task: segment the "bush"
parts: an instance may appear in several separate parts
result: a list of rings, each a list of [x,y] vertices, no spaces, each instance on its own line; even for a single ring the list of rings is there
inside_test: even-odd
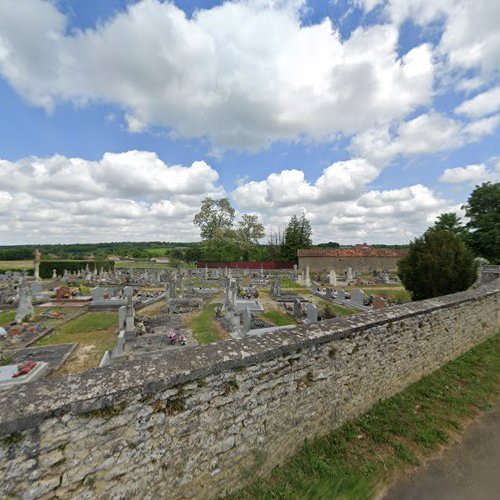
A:
[[[473,284],[476,278],[476,266],[473,253],[460,236],[450,231],[439,229],[429,229],[424,235],[411,243],[407,256],[398,262],[398,275],[407,290],[411,291],[414,300],[420,300],[457,292],[465,290]]]
[[[114,261],[92,261],[78,260],[80,261],[73,260],[69,261],[66,260],[62,261],[42,261],[40,264],[40,278],[50,279],[52,277],[54,268],[56,270],[58,275],[61,276],[65,270],[72,272],[84,271],[88,264],[90,271],[103,269],[106,271],[110,271],[114,269]]]

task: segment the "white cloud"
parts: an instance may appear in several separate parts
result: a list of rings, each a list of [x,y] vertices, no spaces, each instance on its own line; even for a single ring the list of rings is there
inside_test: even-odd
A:
[[[454,184],[457,183],[464,183],[477,184],[489,180],[493,181],[499,178],[500,170],[500,163],[497,163],[496,169],[488,169],[485,164],[473,164],[462,167],[450,168],[445,170],[439,179],[441,182]]]
[[[303,213],[311,220],[314,241],[336,241],[347,243],[368,241],[375,242],[405,242],[423,232],[435,219],[438,214],[447,211],[450,206],[448,202],[440,198],[424,185],[416,185],[399,189],[384,191],[367,190],[367,186],[378,175],[378,170],[364,159],[336,163],[327,168],[315,182],[306,182],[304,172],[299,170],[287,171],[269,175],[265,180],[244,182],[233,191],[232,196],[240,208],[260,212],[268,230],[272,228],[284,227],[291,215]],[[301,196],[294,195],[300,191]]]
[[[500,115],[468,123],[453,119],[439,113],[431,111],[406,122],[401,123],[394,129],[388,126],[370,129],[352,139],[350,147],[353,151],[378,165],[384,165],[398,156],[413,156],[434,153],[458,148],[468,143],[476,142],[486,135],[492,134],[500,123]]]
[[[491,73],[500,70],[500,31],[498,27],[500,23],[500,2],[493,0],[388,0],[385,5],[385,11],[389,20],[398,25],[409,19],[419,26],[426,26],[435,21],[440,21],[444,22],[443,33],[437,49],[445,57],[450,68],[479,69],[484,73]],[[368,11],[372,10],[376,5],[382,4],[384,0],[354,0],[356,4]]]
[[[469,100],[465,101],[455,109],[455,112],[472,117],[480,117],[495,113],[500,111],[500,86],[498,86],[480,94]]]
[[[303,25],[300,18],[303,2],[265,2],[252,0],[226,3],[212,8],[197,10],[191,19],[173,4],[156,0],[139,1],[95,29],[66,33],[66,19],[53,4],[39,0],[12,1],[0,0],[0,73],[27,101],[50,109],[60,101],[71,101],[83,106],[87,102],[109,102],[123,107],[129,131],[142,132],[151,124],[167,127],[186,137],[208,137],[216,148],[258,149],[278,140],[291,140],[301,137],[327,141],[338,133],[351,134],[378,123],[403,117],[418,107],[430,103],[434,72],[430,45],[420,45],[399,59],[397,27],[389,25],[358,27],[345,42],[328,18],[317,24]]]
[[[303,204],[322,204],[337,201],[351,200],[360,195],[367,184],[377,177],[379,170],[364,159],[359,158],[351,160],[337,162],[324,169],[322,175],[312,184],[305,179],[305,173],[301,170],[284,170],[278,173],[272,173],[263,181],[242,182],[232,193],[239,206],[246,209],[252,207],[259,209],[293,206]]]
[[[224,190],[218,183],[218,173],[205,162],[198,161],[189,166],[168,166],[153,153],[142,151],[130,151],[123,153],[106,153],[101,160],[91,161],[78,158],[69,158],[59,155],[49,158],[25,158],[15,162],[0,160],[0,228],[0,239],[9,243],[22,242],[50,242],[138,240],[196,240],[199,233],[191,221],[205,196],[224,197]]]

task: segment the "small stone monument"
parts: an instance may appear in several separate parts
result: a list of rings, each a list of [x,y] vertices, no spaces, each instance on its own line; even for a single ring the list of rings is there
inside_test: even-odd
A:
[[[308,305],[307,303],[307,322],[309,323],[313,323],[318,322],[318,309],[316,305],[314,304],[309,303]]]
[[[361,306],[365,305],[365,292],[361,290],[353,290],[351,293],[351,301],[358,305],[362,305]]]
[[[330,270],[329,275],[329,284],[332,286],[337,286],[337,276],[335,271],[334,270]]]
[[[306,266],[305,275],[305,285],[306,287],[310,287],[311,285],[310,275],[309,266]]]
[[[41,260],[41,252],[37,249],[36,248],[34,255],[34,278],[36,281],[40,281],[39,269]]]
[[[32,298],[24,281],[19,288],[19,302],[18,306],[16,310],[16,314],[15,319],[16,323],[21,323],[35,312],[32,303]]]

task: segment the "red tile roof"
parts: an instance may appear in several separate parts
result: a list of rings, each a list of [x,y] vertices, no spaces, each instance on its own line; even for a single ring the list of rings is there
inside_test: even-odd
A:
[[[400,258],[406,255],[407,251],[404,249],[374,248],[364,245],[356,245],[356,246],[349,248],[330,249],[324,248],[302,249],[298,250],[298,257],[331,257],[342,258],[365,257],[375,257]]]

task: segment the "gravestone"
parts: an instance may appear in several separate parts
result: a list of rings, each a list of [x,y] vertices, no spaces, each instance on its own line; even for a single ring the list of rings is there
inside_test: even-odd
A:
[[[294,307],[293,311],[294,317],[298,319],[299,318],[302,316],[302,311],[301,302],[299,299],[295,299],[293,303],[293,307]]]
[[[15,319],[16,323],[20,323],[24,321],[28,317],[33,316],[34,310],[32,303],[32,298],[30,294],[26,285],[22,284],[19,289],[19,302],[18,306],[16,310],[16,314]]]
[[[125,298],[130,299],[134,298],[133,297],[134,289],[132,286],[126,286],[125,288],[124,286],[123,292],[125,296]]]
[[[336,286],[337,284],[337,276],[335,271],[333,270],[332,269],[329,273],[329,284],[332,286]]]
[[[31,283],[31,291],[32,295],[35,295],[41,292],[42,290],[42,286],[40,282],[36,281]]]
[[[92,288],[92,300],[100,300],[104,299],[104,297],[105,289],[99,286]]]
[[[310,275],[309,266],[306,266],[305,277],[305,283],[304,283],[306,287],[310,287],[311,285]]]
[[[364,305],[365,297],[365,293],[361,290],[353,290],[351,293],[351,301],[357,304],[362,306]]]
[[[247,306],[243,311],[242,314],[243,320],[242,333],[246,333],[250,330],[251,326],[251,320],[252,318],[250,310]]]
[[[337,300],[341,301],[345,301],[345,291],[343,290],[339,290],[337,293]]]
[[[125,326],[126,314],[126,306],[120,306],[118,309],[118,326],[119,330],[123,330]]]
[[[334,298],[333,297],[332,289],[327,288],[326,291],[326,298],[330,299]]]
[[[348,282],[353,280],[353,271],[351,267],[348,267],[347,270],[346,279]]]
[[[307,303],[307,322],[309,323],[313,323],[318,322],[318,309],[316,305],[314,304],[309,303],[308,305]]]

